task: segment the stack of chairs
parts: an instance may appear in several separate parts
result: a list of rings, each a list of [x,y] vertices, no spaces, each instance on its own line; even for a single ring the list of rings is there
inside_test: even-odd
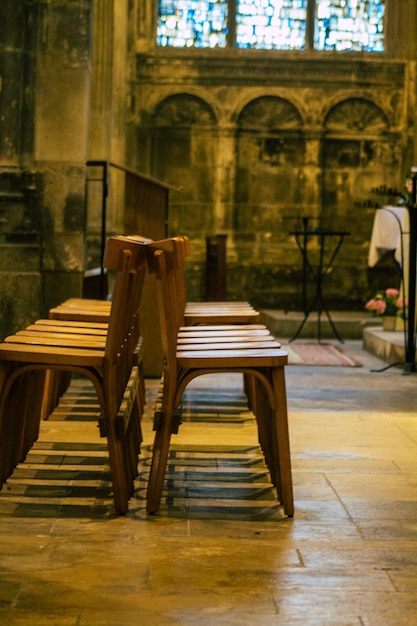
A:
[[[185,285],[184,283],[183,294],[185,304],[184,315],[184,325],[225,324],[251,324],[259,322],[260,314],[249,302],[231,302],[227,301],[217,302],[186,302]],[[64,321],[77,321],[81,322],[88,321],[98,323],[107,323],[111,305],[110,301],[78,298],[70,298],[59,305],[50,309],[49,314],[50,319]],[[190,256],[190,242],[188,236],[182,236],[175,239],[181,242],[182,263],[185,264],[186,259]]]
[[[198,376],[211,373],[241,372],[244,377],[249,404],[256,417],[259,440],[273,484],[276,488],[278,499],[287,515],[292,517],[294,510],[284,367],[287,363],[287,354],[266,328],[259,325],[187,326],[184,321],[185,308],[183,267],[184,253],[184,244],[180,237],[148,244],[147,249],[149,271],[156,276],[164,362],[160,392],[155,408],[154,430],[155,434],[147,493],[147,512],[154,515],[159,509],[163,491],[171,438],[178,430],[180,423],[178,417],[182,396],[189,382]]]
[[[47,417],[59,401],[74,372],[93,381],[101,408],[100,433],[107,438],[115,508],[118,514],[127,513],[129,500],[133,493],[142,436],[141,425],[145,395],[144,378],[140,365],[142,342],[139,330],[140,305],[146,271],[155,274],[164,361],[160,392],[155,406],[154,421],[155,436],[147,495],[147,511],[152,514],[159,510],[171,437],[179,428],[179,409],[185,388],[196,376],[216,372],[241,372],[250,407],[256,416],[260,443],[279,500],[288,516],[294,513],[284,370],[288,356],[265,326],[258,323],[260,314],[247,303],[187,303],[184,273],[189,250],[188,237],[177,237],[156,242],[137,236],[115,236],[108,239],[104,263],[107,270],[116,272],[111,302],[80,299],[72,299],[52,310],[48,319],[40,320],[6,339],[0,346],[0,486],[11,475],[15,466],[22,461],[38,436],[40,419]]]
[[[115,509],[120,515],[128,511],[128,502],[134,491],[134,480],[137,475],[137,463],[142,439],[141,424],[143,401],[140,390],[142,386],[140,371],[136,365],[138,346],[141,342],[138,321],[139,309],[147,267],[146,260],[146,240],[140,238],[116,237],[108,238],[105,255],[105,267],[116,272],[110,313],[106,327],[98,331],[91,322],[66,324],[54,331],[42,320],[24,330],[6,338],[0,345],[0,486],[11,475],[16,465],[23,460],[39,434],[39,422],[45,411],[45,383],[48,373],[56,373],[54,391],[46,384],[49,408],[58,401],[68,375],[75,373],[86,377],[93,383],[101,409],[100,431],[107,439]]]

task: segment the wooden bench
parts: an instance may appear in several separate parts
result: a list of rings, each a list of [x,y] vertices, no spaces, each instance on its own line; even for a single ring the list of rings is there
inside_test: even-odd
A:
[[[7,338],[0,346],[0,485],[10,476],[15,466],[23,460],[38,435],[40,418],[42,414],[43,388],[46,373],[51,371],[81,374],[94,384],[101,410],[100,433],[107,438],[115,508],[120,515],[127,512],[129,499],[133,493],[141,441],[141,421],[142,403],[138,391],[140,376],[135,363],[135,355],[140,338],[137,320],[144,279],[146,272],[146,247],[143,242],[121,237],[111,237],[107,242],[105,260],[106,268],[116,272],[114,289],[108,328],[104,334],[99,335],[99,345],[92,345],[91,337],[81,332],[73,333],[75,345],[64,345],[68,338],[62,339],[57,336],[53,339],[45,337],[42,330],[34,331],[30,343],[22,343],[22,333]]]
[[[147,511],[151,514],[158,512],[162,495],[171,437],[178,429],[180,422],[178,415],[182,396],[188,383],[197,376],[217,372],[223,373],[240,372],[244,374],[244,381],[250,381],[249,401],[257,421],[259,440],[272,481],[276,488],[278,497],[287,515],[292,516],[294,512],[284,368],[287,363],[287,354],[267,331],[258,342],[251,335],[253,328],[237,337],[236,342],[223,342],[217,333],[217,342],[207,341],[207,336],[195,341],[190,337],[183,337],[184,327],[184,299],[182,291],[178,259],[174,248],[167,243],[158,242],[147,246],[149,271],[156,275],[164,361],[160,392],[155,408],[155,434],[147,493]],[[227,333],[232,332],[229,326]]]

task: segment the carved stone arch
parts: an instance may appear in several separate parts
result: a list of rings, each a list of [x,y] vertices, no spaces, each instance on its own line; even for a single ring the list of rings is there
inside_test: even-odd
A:
[[[151,171],[155,177],[181,188],[181,192],[172,191],[170,195],[170,214],[169,223],[171,232],[185,232],[193,238],[196,227],[208,233],[212,228],[213,208],[216,168],[216,117],[210,105],[202,99],[189,93],[179,93],[171,95],[164,99],[155,107],[152,119],[151,154]]]
[[[401,164],[398,157],[400,148],[397,138],[392,135],[387,114],[371,98],[361,97],[351,97],[343,100],[331,107],[324,121],[324,135],[322,145],[322,218],[325,223],[344,225],[348,223],[356,225],[352,229],[371,229],[369,222],[365,226],[360,220],[367,219],[367,215],[359,213],[357,207],[365,206],[365,202],[375,202],[371,190],[382,185],[395,184],[397,172],[401,170]]]
[[[293,130],[300,130],[303,125],[301,116],[297,108],[287,100],[276,96],[262,96],[248,103],[242,110],[237,120],[237,125],[239,129],[262,131]]]
[[[333,106],[326,116],[324,123],[324,128],[327,134],[344,134],[359,135],[368,134],[374,136],[382,135],[388,132],[389,126],[387,117],[380,107],[370,100],[363,98],[349,98]]]
[[[196,125],[201,126],[212,126],[216,124],[216,117],[211,107],[202,99],[193,95],[184,93],[170,96],[159,103],[155,109],[153,120],[154,127],[191,127]]]
[[[271,95],[259,97],[249,102],[242,110],[236,121],[236,177],[234,211],[234,223],[240,230],[250,232],[256,229],[262,222],[265,232],[276,232],[281,230],[280,223],[285,212],[297,214],[300,201],[306,149],[303,133],[303,120],[297,108],[289,101],[280,97]]]

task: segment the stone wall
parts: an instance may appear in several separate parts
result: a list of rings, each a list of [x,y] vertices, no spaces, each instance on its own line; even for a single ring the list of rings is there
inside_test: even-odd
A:
[[[311,228],[347,229],[349,233],[336,259],[332,272],[326,278],[326,292],[331,305],[340,308],[358,308],[368,296],[367,257],[375,207],[399,199],[391,194],[374,193],[376,189],[402,189],[406,173],[413,164],[415,149],[415,49],[416,13],[412,3],[405,0],[401,16],[394,2],[387,2],[388,36],[385,54],[322,54],[310,52],[246,51],[157,48],[147,33],[153,33],[155,13],[138,8],[138,50],[132,106],[132,122],[128,149],[134,167],[182,188],[181,192],[171,193],[169,222],[170,234],[189,234],[193,247],[188,279],[191,298],[202,297],[206,236],[219,232],[227,234],[229,298],[248,299],[257,306],[295,309],[300,306],[301,256],[291,232],[308,216]],[[313,240],[310,248],[317,254],[317,243]]]
[[[90,1],[58,0],[52,3],[45,1],[5,0],[0,5],[2,99],[0,103],[1,124],[0,161],[0,314],[0,333],[2,337],[45,314],[50,307],[66,297],[80,293],[84,263],[85,203],[85,163],[87,159],[90,31]]]

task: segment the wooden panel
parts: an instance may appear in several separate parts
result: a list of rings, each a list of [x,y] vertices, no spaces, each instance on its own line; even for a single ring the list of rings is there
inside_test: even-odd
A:
[[[125,207],[124,234],[139,234],[155,240],[162,239],[167,236],[167,229],[169,194],[169,186],[155,180],[125,169]],[[141,333],[144,339],[143,369],[146,377],[160,377],[162,369],[162,354],[159,325],[155,278],[147,275],[145,282],[141,310]]]

